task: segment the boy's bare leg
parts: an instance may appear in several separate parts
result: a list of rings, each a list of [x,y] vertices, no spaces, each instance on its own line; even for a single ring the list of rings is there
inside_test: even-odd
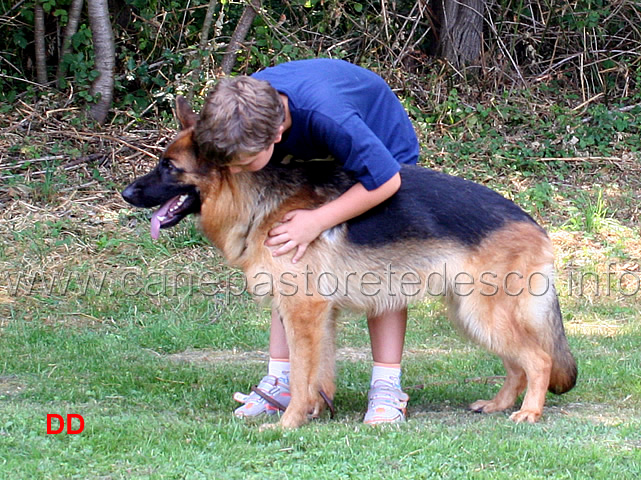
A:
[[[407,309],[395,311],[389,311],[377,316],[368,317],[368,324],[374,363],[370,385],[368,409],[364,420],[365,424],[378,424],[402,422],[406,416],[406,409],[409,398],[401,389],[401,365],[407,321]]]
[[[284,360],[289,358],[289,350],[285,330],[282,321],[278,312],[275,308],[272,308],[270,332],[270,339],[269,350],[270,358]]]
[[[372,356],[375,363],[400,365],[403,352],[407,320],[407,309],[395,311],[389,311],[377,316],[368,317],[368,325],[371,343],[372,352]]]

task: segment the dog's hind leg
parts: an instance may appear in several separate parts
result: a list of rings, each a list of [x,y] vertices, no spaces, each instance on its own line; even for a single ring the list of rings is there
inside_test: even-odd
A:
[[[510,419],[518,423],[523,422],[535,423],[541,417],[552,367],[552,359],[545,351],[525,336],[520,338],[517,336],[510,345],[493,344],[493,349],[502,359],[507,372],[506,381],[495,397],[490,401],[479,400],[471,405],[470,409],[477,412],[488,413],[506,410],[514,405],[519,395],[525,391],[526,393],[520,410],[511,415]]]
[[[328,301],[310,298],[301,298],[294,296],[281,298],[278,308],[282,316],[290,352],[290,361],[291,365],[290,380],[291,401],[280,421],[281,426],[287,428],[296,428],[307,422],[308,414],[321,411],[324,401],[319,393],[320,388],[326,389],[325,393],[330,399],[334,395],[333,376],[331,383],[321,375],[324,365],[323,358],[326,354],[323,344],[325,339],[325,333],[331,320],[332,307]]]
[[[470,295],[456,295],[456,288],[448,298],[456,321],[470,337],[502,358],[507,370],[507,381],[493,400],[473,403],[471,408],[477,411],[488,412],[509,408],[525,387],[526,393],[520,410],[509,417],[516,422],[536,422],[541,416],[548,388],[555,393],[563,393],[572,388],[576,379],[576,365],[570,352],[564,332],[560,309],[554,285],[554,261],[552,245],[549,239],[539,227],[528,221],[508,225],[489,236],[470,255],[462,270],[481,282],[474,284]]]
[[[507,371],[507,380],[493,400],[480,400],[470,405],[471,410],[484,413],[501,411],[512,407],[521,393],[526,389],[526,393],[521,409],[510,417],[515,422],[536,422],[541,416],[552,369],[552,360],[540,344],[537,331],[524,318],[524,305],[514,297],[499,293],[492,297],[473,296],[456,299],[450,304],[455,309],[458,322],[469,336],[492,352],[501,357]]]
[[[552,358],[540,348],[533,348],[521,354],[519,358],[519,365],[524,369],[527,379],[527,390],[520,410],[511,415],[509,418],[517,423],[525,422],[534,423],[539,420],[542,414],[548,386],[550,381],[550,376],[552,368]]]
[[[470,405],[470,410],[480,413],[489,413],[506,410],[514,405],[519,395],[524,392],[527,384],[526,373],[518,364],[507,358],[504,358],[503,361],[507,374],[506,380],[497,395],[491,400],[479,400]]]
[[[529,349],[525,345],[519,357],[514,360],[503,360],[507,371],[506,381],[498,393],[493,399],[488,401],[480,400],[469,406],[471,410],[482,413],[489,413],[506,410],[514,405],[518,396],[528,388],[520,410],[511,415],[510,419],[518,423],[523,422],[535,423],[541,417],[550,376],[552,362],[550,357],[540,348]]]

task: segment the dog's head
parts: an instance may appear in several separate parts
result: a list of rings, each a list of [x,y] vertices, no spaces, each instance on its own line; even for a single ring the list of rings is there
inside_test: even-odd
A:
[[[193,129],[198,120],[198,116],[183,97],[177,97],[176,110],[181,129],[177,136],[166,149],[155,168],[147,174],[138,178],[122,191],[123,198],[129,203],[137,207],[150,208],[162,205],[153,215],[151,221],[151,234],[154,239],[158,237],[160,229],[174,226],[189,214],[200,213],[201,207],[200,191],[194,179],[202,170],[203,166],[199,163],[197,146],[193,140]]]

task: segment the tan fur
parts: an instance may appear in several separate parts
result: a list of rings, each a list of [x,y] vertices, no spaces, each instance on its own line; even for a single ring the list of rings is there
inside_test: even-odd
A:
[[[191,146],[191,130],[187,128],[167,150],[166,156],[185,171],[183,181],[196,185],[201,193],[202,230],[232,264],[241,267],[247,276],[249,292],[273,302],[282,317],[290,350],[292,400],[281,420],[281,426],[295,428],[306,422],[309,414],[317,415],[324,406],[318,391],[324,391],[331,399],[334,394],[334,326],[337,310],[347,308],[377,314],[392,309],[398,309],[429,296],[444,296],[451,320],[468,337],[501,357],[507,371],[505,384],[491,401],[479,400],[470,406],[475,411],[492,412],[512,408],[520,394],[527,390],[521,409],[510,417],[516,421],[535,422],[541,417],[547,388],[564,391],[573,385],[576,371],[563,334],[559,316],[554,311],[558,306],[553,284],[553,257],[551,244],[545,233],[533,223],[508,223],[472,248],[448,239],[398,242],[377,247],[358,247],[346,241],[344,229],[338,228],[325,233],[310,245],[301,263],[292,264],[290,255],[274,258],[270,249],[264,245],[268,232],[286,212],[299,208],[313,208],[325,200],[311,191],[302,191],[278,203],[258,196],[252,189],[252,174],[231,175],[215,168],[203,176]]]

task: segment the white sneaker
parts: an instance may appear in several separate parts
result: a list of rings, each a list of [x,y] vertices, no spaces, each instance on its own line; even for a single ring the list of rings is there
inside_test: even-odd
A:
[[[251,388],[252,392],[248,395],[238,392],[234,394],[233,399],[244,404],[234,411],[234,415],[240,418],[254,417],[263,414],[272,415],[285,410],[290,403],[291,397],[288,381],[274,376],[266,375],[257,386]]]
[[[388,423],[400,423],[405,421],[409,396],[396,386],[391,383],[384,380],[377,380],[371,388],[368,395],[368,409],[364,419],[365,424],[374,425]]]

